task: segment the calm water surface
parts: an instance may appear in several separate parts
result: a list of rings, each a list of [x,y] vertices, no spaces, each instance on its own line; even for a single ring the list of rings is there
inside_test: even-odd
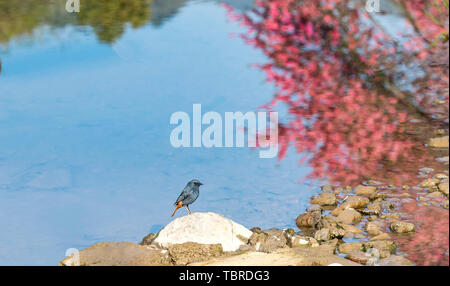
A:
[[[215,1],[198,2],[174,1],[174,8],[159,1],[151,13],[159,17],[136,29],[127,25],[120,38],[111,43],[101,42],[91,28],[67,25],[57,28],[46,25],[40,26],[29,36],[16,37],[4,45],[0,55],[3,65],[0,88],[0,264],[57,264],[69,247],[82,248],[100,241],[138,241],[149,232],[157,231],[171,221],[172,203],[189,179],[198,178],[203,182],[200,199],[191,207],[192,211],[221,213],[249,227],[257,225],[264,228],[294,226],[294,219],[305,207],[312,190],[309,186],[298,184],[303,172],[309,172],[305,166],[299,168],[295,156],[279,163],[276,159],[259,159],[258,152],[247,148],[217,149],[173,148],[170,143],[170,117],[173,112],[185,111],[191,114],[193,103],[201,103],[204,111],[253,111],[272,98],[275,89],[264,81],[265,74],[249,65],[263,60],[262,54],[229,35],[241,31],[238,25],[227,20],[225,10]],[[240,9],[246,9],[252,1],[242,1]]]

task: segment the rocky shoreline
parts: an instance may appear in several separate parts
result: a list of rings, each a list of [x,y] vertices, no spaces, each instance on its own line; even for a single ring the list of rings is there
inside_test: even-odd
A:
[[[415,265],[404,254],[398,252],[397,245],[391,237],[402,235],[414,235],[416,228],[414,224],[401,220],[401,214],[395,212],[397,205],[396,197],[391,197],[381,188],[360,185],[354,188],[333,188],[329,186],[322,187],[322,192],[317,196],[311,198],[311,204],[305,213],[299,215],[295,221],[300,231],[289,228],[284,230],[276,229],[262,230],[256,227],[250,230],[218,214],[210,213],[194,213],[174,220],[156,235],[152,233],[143,238],[139,245],[131,242],[102,242],[80,251],[77,258],[74,254],[62,260],[58,265],[63,266],[80,265],[84,266],[101,265],[169,266],[174,265],[221,265],[225,266],[266,265],[280,266],[284,265],[307,266],[342,265],[356,266],[360,265],[375,266]],[[440,206],[448,209],[448,175],[440,173],[420,183],[430,195],[439,192],[445,200]],[[435,199],[439,196],[431,195],[430,200]]]
[[[175,219],[157,234],[151,233],[142,239],[139,244],[128,242],[101,242],[82,250],[63,259],[59,266],[122,265],[156,265],[160,266],[183,265],[217,265],[229,266],[266,265],[281,266],[285,265],[306,266],[344,265],[359,266],[393,266],[416,265],[407,256],[404,249],[398,249],[396,239],[415,235],[418,227],[406,218],[399,208],[402,200],[413,201],[422,206],[433,206],[449,210],[449,180],[448,171],[436,172],[430,168],[423,168],[418,171],[418,177],[423,179],[418,185],[397,187],[374,181],[369,181],[354,187],[322,186],[319,194],[311,198],[309,207],[295,219],[299,232],[291,228],[262,230],[257,227],[249,229],[219,214],[211,213],[196,213]],[[430,140],[430,147],[448,147],[448,135],[443,139]],[[437,158],[441,163],[448,165],[448,157]]]

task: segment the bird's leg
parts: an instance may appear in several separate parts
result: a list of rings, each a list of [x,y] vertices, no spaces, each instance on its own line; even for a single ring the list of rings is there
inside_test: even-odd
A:
[[[186,209],[187,209],[189,214],[191,214],[191,212],[188,206],[189,205],[185,205]]]

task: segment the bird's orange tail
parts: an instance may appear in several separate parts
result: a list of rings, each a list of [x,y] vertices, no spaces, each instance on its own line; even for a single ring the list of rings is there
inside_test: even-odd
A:
[[[177,203],[176,208],[173,213],[172,216],[173,217],[177,211],[178,209],[182,207],[182,205],[181,201]]]

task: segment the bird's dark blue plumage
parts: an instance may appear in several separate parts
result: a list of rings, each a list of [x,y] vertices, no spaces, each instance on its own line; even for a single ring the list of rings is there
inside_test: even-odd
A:
[[[188,206],[194,202],[195,202],[199,195],[199,188],[202,183],[195,179],[190,181],[189,181],[179,196],[174,204],[177,207],[172,215],[173,216],[177,210],[183,206],[185,206],[190,214],[190,211]]]

